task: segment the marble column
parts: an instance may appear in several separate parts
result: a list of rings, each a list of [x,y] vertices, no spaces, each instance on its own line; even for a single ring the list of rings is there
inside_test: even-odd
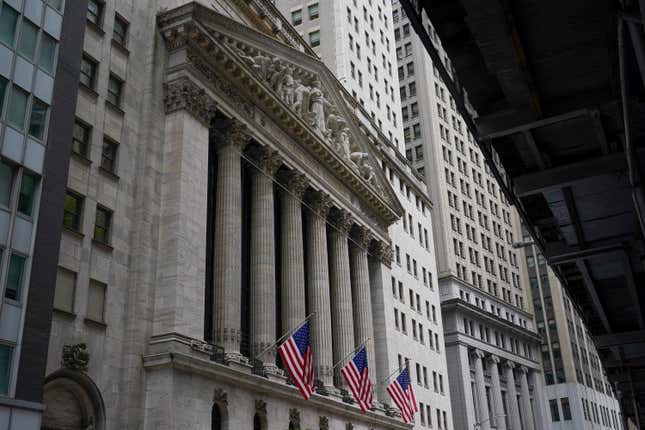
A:
[[[520,379],[521,399],[521,404],[520,406],[522,411],[523,425],[523,430],[534,430],[533,414],[531,404],[530,398],[530,394],[527,377],[528,370],[525,366],[521,366],[519,374]]]
[[[314,359],[315,377],[326,387],[333,387],[333,374],[332,370],[333,362],[331,313],[329,281],[328,254],[326,228],[326,218],[332,204],[330,197],[322,192],[314,192],[308,202],[310,210],[308,214],[306,227],[307,233],[307,279],[308,301],[310,311],[317,313],[311,320],[311,337]]]
[[[251,138],[246,126],[235,120],[218,140],[218,156],[215,213],[214,268],[214,335],[215,343],[223,347],[227,361],[241,361],[240,347],[241,333],[241,303],[242,205],[241,152]]]
[[[330,279],[334,364],[352,352],[355,347],[353,310],[348,241],[348,236],[353,220],[351,214],[344,210],[334,208],[330,213]],[[346,384],[340,373],[341,365],[336,370],[335,380],[338,387],[345,387]]]
[[[294,328],[306,318],[305,289],[305,273],[304,246],[302,222],[302,200],[304,193],[308,186],[308,182],[303,174],[295,171],[287,171],[281,175],[280,179],[284,187],[281,193],[281,203],[280,208],[282,221],[281,226],[281,311],[282,331],[281,335]]]
[[[504,366],[507,388],[507,409],[509,417],[510,428],[509,430],[522,430],[520,419],[514,373],[515,364],[509,361],[505,361]]]
[[[477,422],[479,424],[477,428],[481,430],[490,430],[490,417],[486,393],[485,381],[483,363],[484,353],[479,350],[475,350],[471,356],[474,361],[475,373],[475,387],[477,398],[479,415]]]
[[[355,343],[358,344],[367,341],[366,347],[368,362],[368,366],[375,367],[374,340],[374,333],[372,313],[369,269],[368,266],[368,247],[373,237],[371,232],[367,228],[356,226],[352,236],[352,244],[350,248],[350,260],[352,291],[352,297],[354,309],[354,323]]]
[[[251,219],[250,258],[250,300],[251,356],[262,362],[265,368],[271,371],[276,371],[276,349],[267,349],[276,341],[275,256],[275,232],[273,176],[282,162],[276,151],[265,147],[252,147],[249,155],[255,164],[251,169]]]
[[[536,430],[549,430],[549,420],[547,404],[545,397],[545,393],[542,373],[533,369],[530,373],[530,381],[533,387],[533,402]]]
[[[503,403],[501,386],[498,366],[500,362],[499,358],[495,356],[489,356],[489,366],[491,377],[491,393],[493,405],[493,418],[490,422],[495,423],[497,430],[506,430],[506,422]]]

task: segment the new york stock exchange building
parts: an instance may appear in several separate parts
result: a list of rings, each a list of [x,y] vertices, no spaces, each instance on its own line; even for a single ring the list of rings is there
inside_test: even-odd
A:
[[[43,427],[57,428],[75,413],[82,429],[406,429],[382,382],[395,370],[379,350],[381,340],[374,333],[375,312],[372,294],[381,294],[392,257],[388,229],[404,212],[377,160],[377,139],[364,130],[354,112],[356,102],[267,0],[193,2],[161,1],[133,1],[128,77],[121,117],[105,110],[102,128],[104,135],[113,136],[110,127],[121,127],[119,188],[111,202],[113,231],[110,249],[72,236],[62,238],[60,265],[78,270],[78,278],[102,279],[108,288],[103,325],[55,314],[49,350]],[[309,317],[317,392],[306,402],[289,378],[275,348],[276,340]],[[336,363],[365,341],[374,391],[375,407],[364,414],[350,399]],[[87,29],[84,50],[100,49],[104,41]],[[93,96],[79,95],[77,115],[90,111]],[[110,68],[118,63],[112,52]],[[57,371],[63,358],[68,365]]]

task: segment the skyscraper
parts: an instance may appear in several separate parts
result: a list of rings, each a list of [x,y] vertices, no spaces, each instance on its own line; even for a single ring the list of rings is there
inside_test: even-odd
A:
[[[608,381],[601,363],[593,340],[579,312],[542,255],[526,233],[523,259],[526,269],[526,281],[530,287],[533,308],[538,331],[542,338],[541,353],[546,385],[546,396],[549,403],[550,419],[553,428],[564,429],[623,429],[623,421],[618,400],[612,387]]]
[[[425,177],[434,206],[434,225],[438,272],[452,402],[463,406],[452,410],[456,428],[505,428],[546,429],[545,402],[543,396],[543,379],[539,362],[539,338],[535,330],[521,279],[518,252],[511,247],[518,234],[518,217],[501,192],[476,143],[456,109],[454,101],[418,37],[414,32],[400,4],[394,0],[392,8],[398,66],[406,156],[418,172]],[[424,26],[428,27],[435,45],[440,52],[444,67],[451,73],[451,64],[432,28],[428,17],[424,16]]]

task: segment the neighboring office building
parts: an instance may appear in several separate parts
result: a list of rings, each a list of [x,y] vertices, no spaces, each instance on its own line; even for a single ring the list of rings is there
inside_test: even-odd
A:
[[[531,287],[532,304],[538,331],[542,337],[541,353],[546,385],[546,395],[549,403],[551,428],[564,430],[603,429],[624,429],[620,405],[605,374],[596,349],[583,320],[543,256],[526,233],[524,239],[527,245],[523,250],[527,276],[526,281]]]
[[[410,25],[400,4],[396,0],[393,4],[393,18],[398,64],[406,156],[428,184],[433,205],[435,241],[453,414],[455,428],[470,429],[477,425],[484,430],[493,426],[504,429],[547,429],[543,381],[539,359],[539,337],[536,333],[521,278],[518,252],[511,247],[519,231],[517,214],[505,199],[476,144],[455,107],[454,102],[434,67],[422,44]],[[426,16],[423,23],[429,28],[434,42],[442,54],[446,69],[451,70],[450,63]]]
[[[55,310],[48,356],[45,427],[140,428],[144,429],[207,428],[215,429],[344,428],[406,429],[400,419],[380,408],[366,414],[344,402],[340,390],[344,385],[330,366],[367,338],[372,379],[381,382],[393,368],[381,352],[383,339],[377,334],[386,317],[371,308],[390,287],[390,227],[405,211],[378,163],[377,140],[382,140],[373,121],[356,122],[352,97],[268,1],[206,2],[89,0],[76,123],[55,298]],[[319,392],[307,403],[276,369],[275,352],[257,353],[313,311],[312,340]],[[290,74],[313,96],[308,104],[298,105],[298,97],[280,86],[278,77]],[[439,393],[428,394],[442,412],[450,409]],[[414,290],[438,304],[420,279]],[[415,252],[426,255],[432,239],[430,235]]]
[[[390,279],[386,280],[383,291],[373,291],[374,302],[379,304],[379,313],[374,312],[381,339],[387,339],[382,353],[387,359],[387,374],[408,363],[419,407],[414,428],[453,429],[440,305],[432,230],[432,208],[427,188],[420,177],[403,157],[403,146],[391,11],[389,0],[370,0],[305,2],[301,0],[275,0],[277,6],[328,66],[357,102],[356,111],[360,121],[371,134],[391,143],[381,145],[382,166],[405,210],[403,218],[390,228],[394,257]],[[382,397],[390,404],[383,382],[380,387]]]
[[[71,139],[80,52],[80,38],[85,18],[83,1],[41,0],[0,0],[0,293],[3,298],[0,308],[0,430],[40,430],[43,405],[43,390],[58,250],[60,238],[64,191]],[[81,8],[80,13],[75,9],[78,4]]]

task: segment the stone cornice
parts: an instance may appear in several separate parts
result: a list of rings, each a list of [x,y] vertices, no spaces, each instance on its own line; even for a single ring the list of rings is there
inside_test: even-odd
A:
[[[216,111],[217,107],[216,103],[204,89],[187,77],[184,77],[165,84],[165,91],[164,102],[166,115],[181,110],[185,110],[206,126],[210,126],[210,121]]]
[[[190,354],[176,351],[147,355],[143,357],[143,366],[147,372],[153,372],[159,369],[165,369],[169,368],[212,379],[213,381],[256,392],[260,395],[269,395],[287,400],[302,407],[306,407],[319,410],[319,413],[334,414],[356,422],[364,423],[375,427],[396,430],[407,430],[411,428],[399,420],[373,412],[362,413],[357,406],[351,406],[326,396],[315,394],[306,402],[295,387],[269,380],[260,376],[244,373],[234,370],[227,366],[194,356]]]

